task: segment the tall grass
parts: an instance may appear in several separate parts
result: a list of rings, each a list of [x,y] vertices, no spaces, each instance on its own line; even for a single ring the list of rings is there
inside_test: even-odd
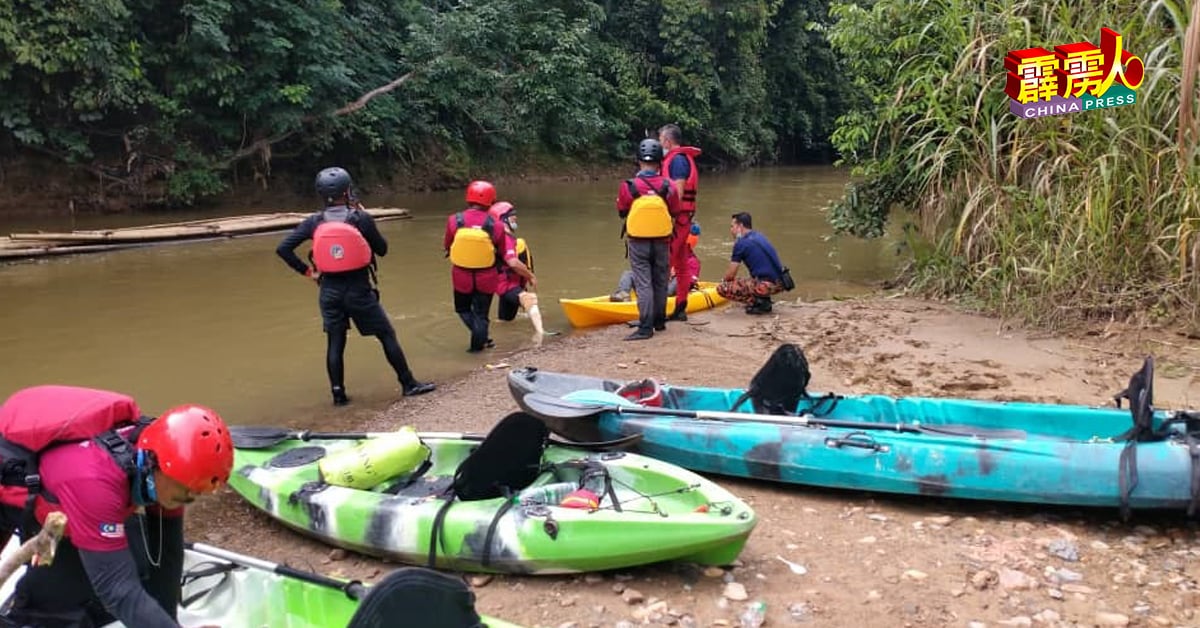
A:
[[[970,295],[995,311],[1050,325],[1068,318],[1103,316],[1160,318],[1179,316],[1200,324],[1200,164],[1195,116],[1196,76],[1200,63],[1200,1],[1189,16],[1173,1],[1080,3],[1065,1],[1001,3],[940,0],[906,3],[881,0],[869,11],[844,7],[831,39],[843,55],[852,55],[864,32],[875,38],[893,33],[893,65],[882,72],[865,70],[868,59],[848,64],[875,95],[844,119],[835,140],[865,180],[833,210],[834,221],[843,231],[862,232],[862,220],[898,207],[911,211],[919,239],[911,286],[936,295]],[[1146,75],[1134,105],[1026,120],[1009,113],[1003,59],[1008,50],[1089,41],[1097,44],[1102,25],[1123,34],[1126,48],[1145,62]]]

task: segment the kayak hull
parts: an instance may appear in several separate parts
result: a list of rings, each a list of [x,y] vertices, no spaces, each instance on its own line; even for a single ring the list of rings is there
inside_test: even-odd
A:
[[[461,571],[534,574],[570,573],[612,569],[671,560],[723,565],[735,560],[756,522],[754,512],[733,494],[689,471],[663,462],[624,452],[592,453],[552,445],[546,449],[542,462],[560,463],[587,459],[606,467],[623,510],[614,510],[610,498],[602,498],[599,510],[516,504],[497,518],[503,498],[454,503],[445,514],[435,567]],[[375,490],[352,489],[321,483],[315,462],[294,467],[278,467],[274,457],[302,447],[319,448],[330,455],[358,443],[353,440],[287,442],[267,450],[237,450],[230,486],[248,501],[288,527],[332,545],[408,564],[427,565],[434,519],[445,502],[441,496],[458,465],[480,441],[422,437],[432,450],[432,467],[420,481],[394,495]],[[549,471],[534,481],[534,487],[557,481]]]
[[[297,578],[260,569],[237,566],[219,558],[188,549],[184,558],[184,573],[186,578],[181,597],[187,604],[179,609],[178,618],[183,626],[271,626],[277,628],[345,628],[357,610],[360,600],[352,598],[339,588],[324,586]],[[0,600],[6,600],[12,593],[23,571],[23,567],[0,588]],[[488,628],[521,628],[513,624],[486,616],[481,616]],[[18,550],[15,539],[4,548],[4,557]],[[103,628],[122,628],[124,624],[114,621]],[[226,567],[208,575],[199,575],[215,567]]]
[[[1107,507],[1120,505],[1119,459],[1126,442],[1116,439],[1133,424],[1128,410],[1068,405],[866,395],[841,398],[828,412],[828,404],[804,407],[823,419],[853,423],[851,427],[756,422],[748,415],[745,421],[601,412],[592,417],[564,418],[539,414],[522,403],[529,391],[583,400],[589,391],[615,391],[622,381],[517,368],[509,376],[509,390],[526,411],[540,417],[551,430],[573,440],[605,440],[640,433],[636,451],[700,472],[824,487],[969,499]],[[1128,501],[1132,509],[1186,508],[1190,502],[1192,456],[1181,425],[1165,440],[1137,443],[1135,455],[1139,480]],[[741,389],[663,386],[664,408],[727,412],[742,393]],[[1156,425],[1169,417],[1159,411]]]
[[[578,299],[560,299],[559,302],[568,320],[573,327],[582,328],[623,323],[639,319],[636,296],[629,301],[613,302],[606,296]],[[686,313],[693,313],[709,309],[726,302],[725,298],[717,294],[715,282],[699,282],[699,289],[691,291],[688,296]],[[676,297],[672,295],[668,297],[666,309],[668,313],[674,312]]]

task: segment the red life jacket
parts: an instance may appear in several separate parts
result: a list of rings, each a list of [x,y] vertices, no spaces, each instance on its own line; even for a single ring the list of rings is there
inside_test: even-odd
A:
[[[696,201],[698,182],[698,170],[695,163],[694,157],[701,154],[701,149],[694,147],[686,146],[672,148],[664,157],[661,171],[665,177],[670,178],[670,172],[669,167],[675,156],[681,154],[685,156],[690,168],[690,174],[684,183],[682,195],[680,201],[680,210],[686,212],[694,212],[696,208]]]
[[[369,244],[358,228],[346,221],[355,209],[344,214],[325,211],[322,222],[316,227],[313,236],[312,261],[320,273],[341,273],[359,270],[369,266],[373,258],[373,253]]]
[[[134,469],[134,446],[115,430],[121,427],[147,423],[149,419],[140,422],[141,414],[135,401],[129,396],[114,392],[71,386],[45,385],[22,389],[10,396],[0,408],[0,504],[26,509],[28,515],[33,513],[34,499],[56,501],[41,487],[38,462],[41,453],[52,446],[96,438],[126,472],[132,474]],[[38,505],[38,514],[43,516],[45,503]]]

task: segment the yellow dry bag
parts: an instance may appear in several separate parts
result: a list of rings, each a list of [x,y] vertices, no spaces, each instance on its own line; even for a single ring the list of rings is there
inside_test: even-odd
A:
[[[419,438],[414,428],[407,426],[395,432],[362,441],[355,446],[325,457],[318,462],[320,473],[326,483],[350,488],[368,490],[385,481],[396,478],[415,469],[428,455],[428,448]]]
[[[629,190],[634,198],[626,218],[625,227],[626,234],[631,237],[642,238],[659,238],[666,237],[672,234],[674,226],[666,201],[668,190],[669,182],[665,182],[660,190],[652,190],[640,194],[633,180],[627,182]]]
[[[491,268],[497,265],[495,242],[493,238],[494,221],[490,215],[482,226],[466,227],[463,215],[460,211],[456,216],[457,228],[449,252],[450,261],[455,265],[463,268],[475,270]]]

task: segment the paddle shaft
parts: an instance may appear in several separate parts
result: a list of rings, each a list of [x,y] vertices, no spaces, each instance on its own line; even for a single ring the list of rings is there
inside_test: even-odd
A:
[[[672,416],[740,422],[767,423],[794,426],[819,426],[861,429],[883,429],[901,432],[921,433],[921,427],[899,423],[875,423],[867,422],[810,418],[801,416],[785,416],[719,411],[708,411],[636,406],[614,406],[597,406],[597,410],[609,411],[626,414]]]
[[[233,563],[293,578],[314,584],[344,591],[353,599],[359,599],[366,587],[357,581],[343,581],[311,572],[303,571],[286,566],[201,543],[185,543],[188,549]]]

